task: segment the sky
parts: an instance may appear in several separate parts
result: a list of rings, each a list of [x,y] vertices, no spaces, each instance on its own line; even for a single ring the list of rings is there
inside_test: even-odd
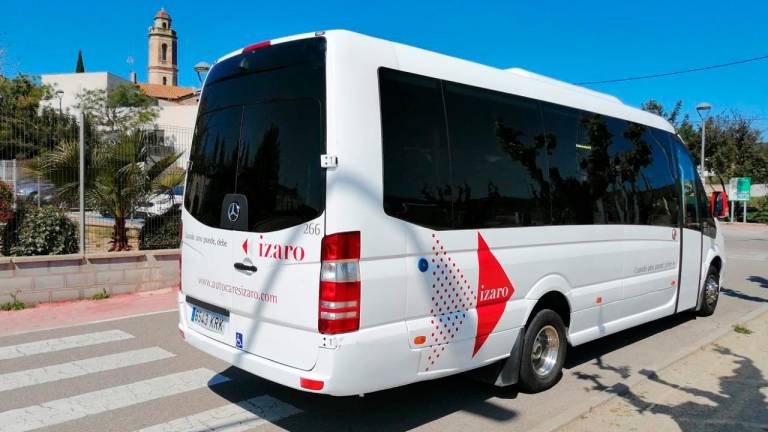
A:
[[[768,55],[768,2],[762,1],[558,1],[455,1],[449,0],[331,1],[196,1],[192,0],[70,1],[3,0],[0,48],[6,49],[6,75],[74,72],[78,48],[82,49],[86,71],[108,71],[127,78],[130,69],[125,59],[131,55],[140,81],[146,81],[147,49],[147,30],[155,13],[163,6],[169,13],[179,37],[179,85],[198,86],[193,66],[200,61],[212,62],[222,55],[255,42],[298,33],[332,29],[347,29],[500,68],[518,67],[574,83],[675,71]],[[712,114],[734,110],[753,119],[764,132],[768,131],[768,59],[730,67],[661,78],[588,86],[596,90],[609,93],[634,106],[652,98],[671,108],[676,100],[683,100],[685,112],[698,121],[694,105],[705,100],[713,105]]]

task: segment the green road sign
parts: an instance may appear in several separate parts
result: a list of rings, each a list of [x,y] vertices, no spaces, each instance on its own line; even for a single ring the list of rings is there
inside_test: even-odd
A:
[[[735,201],[749,201],[751,198],[751,177],[741,177],[737,179]]]

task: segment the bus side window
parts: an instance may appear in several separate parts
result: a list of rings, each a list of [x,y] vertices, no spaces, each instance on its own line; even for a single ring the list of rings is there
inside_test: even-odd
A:
[[[448,144],[443,105],[441,84],[439,80],[381,67],[379,71],[380,84],[383,154],[384,211],[391,216],[412,223],[436,229],[448,229],[452,227],[454,193],[451,188]]]
[[[701,226],[703,234],[713,238],[716,236],[716,226],[710,210],[709,203],[706,192],[701,182],[697,177],[696,185],[697,199],[699,206],[699,213],[701,221]]]
[[[699,182],[698,176],[696,172],[695,165],[688,152],[680,141],[670,135],[669,139],[673,141],[680,176],[682,192],[683,205],[685,210],[684,217],[683,226],[693,230],[702,231],[701,219],[706,216],[700,214],[701,205],[699,204],[697,186]]]

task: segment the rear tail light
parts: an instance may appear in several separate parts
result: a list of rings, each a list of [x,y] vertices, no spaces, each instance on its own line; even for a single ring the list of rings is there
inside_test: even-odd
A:
[[[361,288],[359,267],[360,251],[360,232],[346,232],[325,236],[322,241],[318,329],[323,334],[336,334],[359,330]]]
[[[305,389],[318,391],[323,389],[324,385],[324,381],[314,380],[310,379],[301,377],[300,380],[300,386]]]
[[[271,45],[271,41],[262,41],[264,42],[259,42],[248,46],[244,48],[243,47],[242,53],[245,53],[253,51],[260,48],[269,46]]]

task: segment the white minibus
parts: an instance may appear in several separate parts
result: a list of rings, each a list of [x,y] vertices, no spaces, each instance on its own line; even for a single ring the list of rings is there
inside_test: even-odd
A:
[[[515,383],[531,393],[551,387],[560,377],[567,348],[685,310],[708,316],[714,312],[724,271],[723,239],[690,155],[668,121],[609,96],[518,69],[502,70],[346,31],[328,31],[264,41],[225,55],[212,66],[203,87],[188,168],[183,213],[179,330],[189,344],[255,375],[297,389],[334,395],[356,395],[470,371],[501,387]]]

